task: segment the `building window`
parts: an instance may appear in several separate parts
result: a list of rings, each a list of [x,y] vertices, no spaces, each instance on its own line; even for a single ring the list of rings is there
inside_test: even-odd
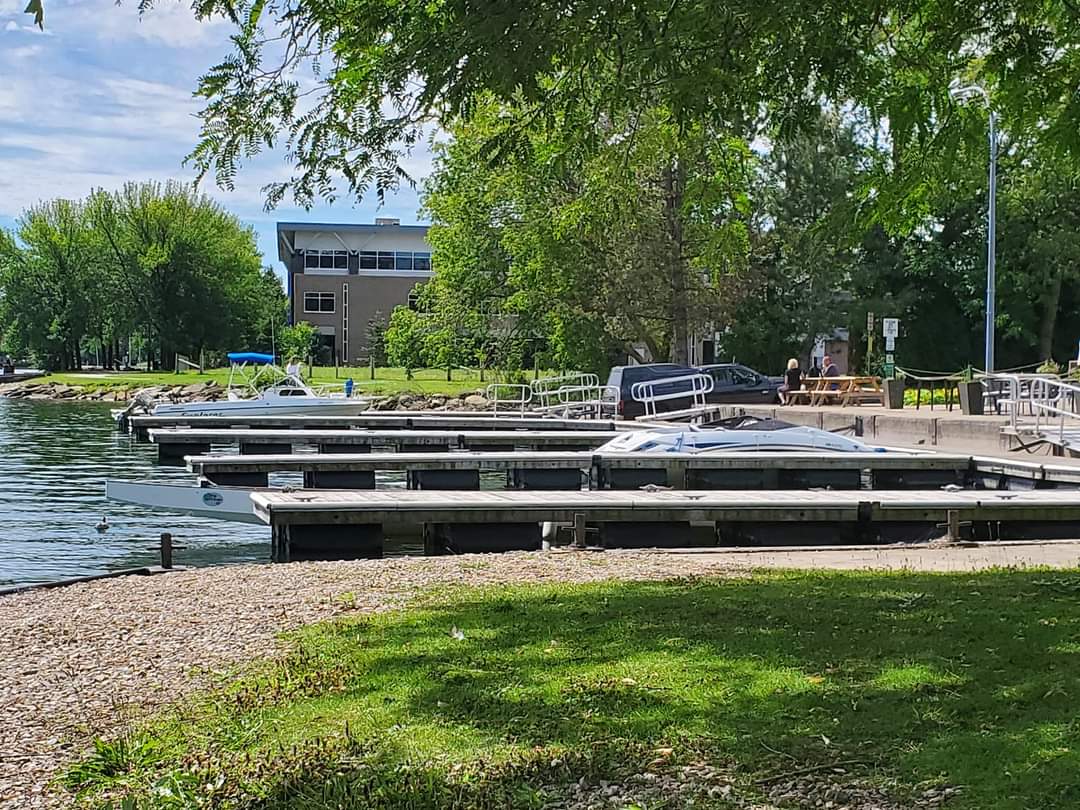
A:
[[[331,313],[335,312],[335,294],[331,292],[304,292],[304,313]]]
[[[418,271],[431,272],[431,260],[430,253],[424,252],[417,252],[413,254],[413,269]]]
[[[383,270],[394,270],[395,266],[395,253],[392,251],[380,251],[378,254],[378,269]]]
[[[420,300],[420,287],[415,287],[408,293],[408,309],[415,311],[421,311]]]
[[[378,265],[378,253],[375,251],[360,251],[360,261],[359,265],[360,269],[377,269]]]
[[[413,271],[413,252],[398,251],[396,254],[396,258],[395,269],[399,271]]]
[[[305,270],[335,270],[348,271],[348,250],[307,250],[303,259]]]

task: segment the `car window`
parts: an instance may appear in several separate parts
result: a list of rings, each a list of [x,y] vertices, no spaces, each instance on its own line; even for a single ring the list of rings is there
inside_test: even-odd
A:
[[[731,373],[735,384],[742,385],[753,385],[757,383],[757,375],[748,369],[740,367],[731,368]]]
[[[731,381],[729,371],[727,368],[712,368],[708,372],[713,379],[716,386],[723,386],[730,385]]]

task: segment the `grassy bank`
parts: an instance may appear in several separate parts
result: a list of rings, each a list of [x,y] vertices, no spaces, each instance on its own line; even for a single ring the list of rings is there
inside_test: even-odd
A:
[[[341,384],[348,378],[352,378],[361,391],[379,394],[393,394],[402,392],[456,394],[479,390],[498,378],[493,372],[487,372],[485,382],[480,381],[478,372],[454,369],[451,375],[452,379],[447,382],[445,369],[422,369],[413,371],[412,379],[408,379],[404,368],[378,368],[372,381],[370,368],[312,367],[310,380],[314,385]],[[34,382],[52,382],[94,389],[110,388],[119,389],[134,389],[162,385],[183,385],[214,381],[225,386],[229,377],[229,368],[209,369],[204,373],[190,372],[179,374],[168,372],[84,372],[58,373],[39,378]]]
[[[994,572],[958,575],[785,573],[741,579],[445,590],[409,610],[309,627],[293,637],[293,652],[283,661],[256,667],[121,738],[107,739],[65,775],[65,786],[91,807],[425,808],[586,807],[591,796],[610,808],[729,807],[762,796],[782,806],[814,806],[802,793],[840,796],[833,806],[871,806],[851,798],[885,791],[880,807],[1061,808],[1080,805],[1080,723],[1074,710],[1080,694],[1080,575],[1076,572]]]

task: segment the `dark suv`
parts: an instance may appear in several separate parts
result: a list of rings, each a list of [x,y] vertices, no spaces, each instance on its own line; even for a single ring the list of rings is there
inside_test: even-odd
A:
[[[728,363],[702,366],[699,370],[713,377],[713,390],[707,397],[708,402],[723,403],[754,404],[772,404],[778,402],[778,389],[782,382],[782,378],[765,376],[741,364]]]
[[[612,367],[606,385],[619,389],[619,395],[617,412],[625,419],[633,419],[646,413],[643,404],[633,399],[631,393],[633,386],[637,383],[702,373],[697,368],[668,363],[619,366]],[[688,396],[686,399],[675,399],[657,402],[657,410],[663,412],[686,408],[691,404]],[[686,386],[675,384],[666,389],[664,385],[655,386],[654,392],[659,395],[677,390],[686,390]]]
[[[634,400],[631,392],[635,383],[696,374],[707,374],[713,378],[713,390],[705,398],[711,403],[772,404],[778,401],[778,389],[782,379],[767,377],[739,364],[714,364],[696,368],[667,363],[612,367],[607,385],[619,388],[618,413],[626,419],[634,419],[645,412],[643,403]],[[691,407],[692,399],[689,394],[685,397],[659,401],[655,405],[658,412],[666,412]],[[665,390],[665,385],[656,385],[654,393],[660,395],[670,392],[688,390],[687,384],[673,384]]]

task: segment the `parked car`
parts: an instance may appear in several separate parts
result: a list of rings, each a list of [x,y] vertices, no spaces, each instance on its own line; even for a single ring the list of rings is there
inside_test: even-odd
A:
[[[782,382],[782,377],[768,377],[741,364],[727,363],[707,365],[700,367],[701,371],[710,375],[714,380],[713,390],[707,397],[707,402],[718,403],[757,404],[772,404],[779,401],[778,390]]]
[[[692,375],[700,372],[697,368],[668,363],[616,366],[612,368],[606,384],[619,390],[617,412],[625,419],[633,419],[645,413],[644,404],[633,399],[631,391],[634,385],[641,382]],[[684,408],[690,406],[690,397],[675,399],[657,402],[657,410],[663,412]],[[680,390],[685,390],[685,386],[674,384],[670,386],[657,385],[654,393],[662,394]]]

